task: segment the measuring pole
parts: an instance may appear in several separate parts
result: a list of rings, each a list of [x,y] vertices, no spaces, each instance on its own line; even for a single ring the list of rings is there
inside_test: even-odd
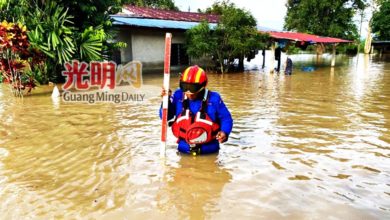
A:
[[[162,117],[162,129],[161,140],[160,153],[160,157],[165,157],[166,145],[167,135],[167,131],[168,125],[167,127],[168,106],[169,92],[170,70],[171,46],[172,33],[166,33],[165,42],[164,64],[164,76],[163,87],[166,92],[164,96],[163,96]]]

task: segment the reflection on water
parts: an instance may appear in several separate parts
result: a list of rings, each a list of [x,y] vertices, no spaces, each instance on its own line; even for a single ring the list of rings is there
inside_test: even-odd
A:
[[[0,85],[0,218],[5,219],[44,218],[72,218],[76,217],[105,219],[142,218],[194,219],[213,218],[217,219],[260,218],[270,219],[291,218],[385,219],[390,213],[390,161],[390,63],[381,58],[365,56],[357,58],[339,57],[335,68],[328,68],[330,62],[328,57],[320,58],[315,72],[301,72],[300,67],[317,63],[316,56],[291,56],[295,66],[292,76],[263,73],[259,68],[261,62],[250,63],[254,70],[238,74],[210,75],[210,89],[219,91],[232,113],[235,123],[229,142],[222,146],[219,155],[200,157],[185,156],[176,154],[175,138],[170,134],[166,161],[159,159],[160,122],[157,116],[160,100],[158,96],[162,79],[160,75],[144,75],[144,89],[147,94],[144,103],[110,104],[70,104],[50,99],[51,87],[40,87],[32,95],[21,100],[14,99],[6,85]],[[177,73],[170,82],[177,85]]]
[[[178,163],[178,167],[173,167],[166,171],[166,185],[162,186],[157,198],[159,210],[165,212],[172,210],[176,211],[180,219],[187,217],[191,219],[203,219],[206,217],[210,217],[219,212],[219,209],[215,207],[217,205],[222,191],[226,183],[230,182],[231,175],[218,164],[215,162],[216,156],[193,157],[189,156],[183,156]]]

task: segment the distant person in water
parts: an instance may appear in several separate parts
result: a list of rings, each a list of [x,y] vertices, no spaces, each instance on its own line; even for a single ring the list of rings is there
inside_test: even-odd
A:
[[[292,73],[293,64],[291,59],[288,57],[287,57],[285,65],[285,75],[291,75]]]
[[[168,108],[168,120],[173,120],[172,125],[173,134],[178,138],[178,150],[183,153],[202,154],[214,153],[219,151],[219,144],[227,141],[232,129],[233,124],[233,120],[228,109],[222,100],[221,96],[217,92],[211,91],[206,88],[208,81],[206,73],[203,69],[197,66],[190,66],[182,74],[180,80],[180,88],[175,91],[172,97],[170,92],[170,96]],[[161,95],[165,95],[166,91],[163,89]],[[160,119],[163,111],[160,107]]]

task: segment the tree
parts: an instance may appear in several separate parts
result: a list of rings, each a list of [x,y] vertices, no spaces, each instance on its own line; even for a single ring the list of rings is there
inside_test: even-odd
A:
[[[126,47],[125,43],[113,41],[116,33],[110,15],[119,12],[124,4],[134,4],[139,6],[152,7],[156,7],[166,9],[177,9],[172,0],[81,0],[0,0],[0,21],[7,20],[5,21],[19,22],[27,26],[29,40],[33,48],[43,52],[46,56],[46,67],[42,68],[42,72],[45,76],[40,78],[42,79],[41,83],[47,83],[48,80],[58,82],[62,80],[61,71],[63,63],[75,59],[85,61],[109,59],[112,51],[117,48]]]
[[[353,21],[353,17],[356,11],[356,10],[365,8],[364,0],[334,0],[330,1],[318,0],[288,0],[286,4],[287,10],[287,14],[285,17],[284,29],[289,30],[325,36],[329,36],[353,40],[358,38],[357,28]]]
[[[214,50],[218,47],[216,37],[213,33],[208,22],[207,21],[203,21],[198,25],[192,28],[186,32],[187,42],[187,54],[191,55],[193,57],[197,58],[208,55],[211,51],[216,51]]]
[[[179,10],[172,0],[125,0],[125,2],[130,3],[131,3],[134,5],[144,7],[149,7],[163,9],[170,10],[174,10],[178,11]]]
[[[187,53],[194,58],[198,58],[204,56],[212,57],[217,62],[221,72],[225,72],[226,67],[231,67],[237,58],[239,62],[238,69],[243,71],[243,62],[245,57],[249,60],[253,58],[257,50],[266,47],[264,43],[267,39],[267,35],[260,34],[257,30],[255,18],[248,12],[242,9],[237,8],[234,4],[224,0],[222,3],[217,2],[210,8],[205,10],[208,13],[220,14],[220,18],[216,27],[212,29],[206,20],[205,21],[191,29],[187,31]]]
[[[390,15],[389,17],[390,11],[390,0],[386,0],[379,2],[379,10],[374,12],[373,14],[372,21],[372,30],[375,35],[376,35],[376,39],[381,40],[390,40]]]

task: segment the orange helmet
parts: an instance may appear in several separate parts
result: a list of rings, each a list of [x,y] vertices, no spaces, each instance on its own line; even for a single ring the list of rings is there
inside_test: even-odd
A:
[[[190,91],[191,93],[195,93],[200,91],[206,87],[207,83],[207,77],[206,73],[203,69],[196,65],[195,66],[191,66],[186,69],[181,76],[180,81],[180,87],[183,91],[184,92]]]

